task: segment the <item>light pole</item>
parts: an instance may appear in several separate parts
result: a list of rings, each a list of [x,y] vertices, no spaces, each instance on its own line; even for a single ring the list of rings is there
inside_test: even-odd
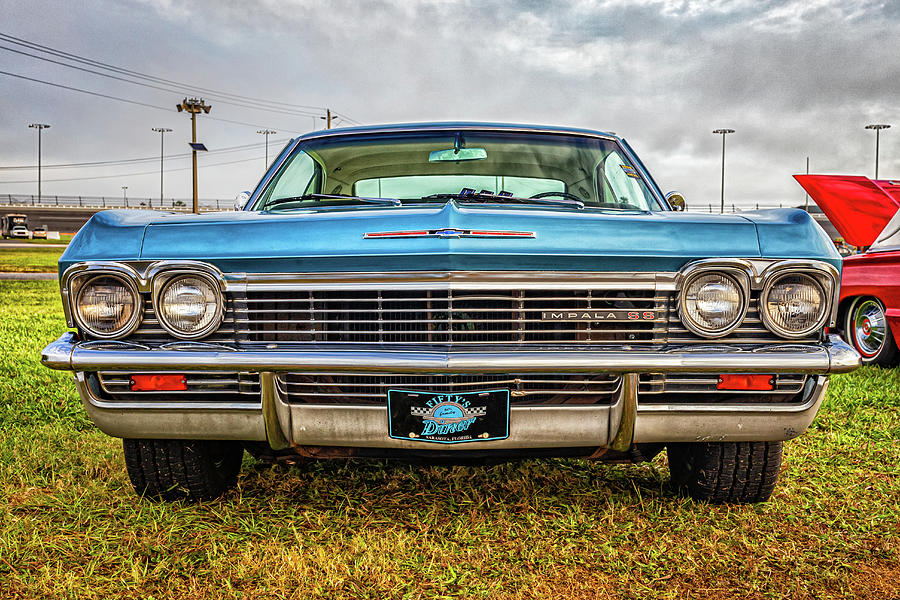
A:
[[[163,180],[164,166],[163,168],[164,160],[164,134],[173,131],[172,129],[163,127],[153,127],[151,131],[160,133],[160,209],[163,205]],[[151,206],[148,198],[148,207]]]
[[[185,98],[182,103],[176,106],[178,112],[186,111],[191,114],[192,132],[192,143],[191,141],[192,153],[193,189],[193,213],[199,214],[198,188],[197,181],[197,151],[207,149],[202,144],[198,144],[196,140],[196,115],[202,111],[207,115],[210,111],[212,106],[205,104],[204,99],[190,98]]]
[[[37,181],[38,187],[38,204],[40,204],[42,195],[41,188],[41,144],[42,130],[46,128],[50,128],[49,124],[33,123],[29,124],[29,128],[34,128],[38,130],[38,177]]]
[[[269,164],[268,161],[268,138],[270,134],[274,134],[278,133],[274,130],[267,129],[263,129],[256,132],[265,136],[265,166],[267,169]]]
[[[123,191],[123,202],[127,208],[127,193],[128,186],[120,186]]]
[[[732,129],[716,129],[713,133],[722,135],[722,157],[721,180],[721,191],[720,210],[720,214],[724,213],[724,182],[725,160],[725,136],[736,131]]]
[[[878,180],[879,162],[879,150],[880,134],[880,130],[889,128],[892,126],[889,124],[870,124],[865,126],[865,129],[874,129],[876,132],[876,142],[875,165],[875,179]]]

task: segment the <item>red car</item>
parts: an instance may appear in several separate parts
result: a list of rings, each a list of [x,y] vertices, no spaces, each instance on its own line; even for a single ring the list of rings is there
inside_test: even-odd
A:
[[[838,322],[844,336],[862,356],[865,364],[894,365],[900,356],[897,341],[900,336],[900,180],[873,180],[860,176],[810,175],[794,175],[798,181],[822,209],[848,244],[867,249],[864,253],[846,257],[843,262]]]

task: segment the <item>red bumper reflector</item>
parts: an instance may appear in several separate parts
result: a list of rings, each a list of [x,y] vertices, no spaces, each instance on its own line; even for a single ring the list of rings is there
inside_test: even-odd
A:
[[[775,379],[775,375],[759,374],[720,374],[717,385],[717,389],[722,390],[737,390],[768,391],[774,389]]]
[[[187,387],[185,375],[159,374],[133,374],[130,378],[130,391],[186,391]]]

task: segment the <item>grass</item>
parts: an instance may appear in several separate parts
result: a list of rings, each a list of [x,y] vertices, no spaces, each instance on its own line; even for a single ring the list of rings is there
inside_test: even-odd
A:
[[[41,347],[65,330],[54,282],[0,282],[0,454],[0,597],[7,598],[719,598],[896,598],[900,561],[900,371],[869,368],[833,379],[825,405],[810,431],[786,445],[783,473],[770,503],[752,506],[708,506],[672,494],[664,456],[642,466],[604,465],[572,460],[534,460],[489,467],[419,467],[390,462],[322,462],[302,467],[268,467],[246,457],[238,488],[222,500],[198,505],[153,503],[134,496],[124,470],[120,442],[97,431],[84,417],[68,374],[44,370],[37,362]]]
[[[57,263],[64,249],[49,244],[45,246],[38,244],[33,248],[12,248],[0,246],[0,272],[37,273],[48,273],[57,271]]]
[[[48,239],[24,239],[16,238],[12,241],[40,245],[64,245],[69,243],[74,234],[70,233],[60,233],[60,240]]]

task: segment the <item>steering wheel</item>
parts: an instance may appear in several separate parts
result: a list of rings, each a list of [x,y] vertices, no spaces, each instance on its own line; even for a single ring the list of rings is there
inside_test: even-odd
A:
[[[550,197],[554,196],[558,196],[570,199],[582,203],[585,201],[576,195],[567,192],[561,191],[549,191],[547,192],[542,192],[531,196],[528,198],[536,199]]]

